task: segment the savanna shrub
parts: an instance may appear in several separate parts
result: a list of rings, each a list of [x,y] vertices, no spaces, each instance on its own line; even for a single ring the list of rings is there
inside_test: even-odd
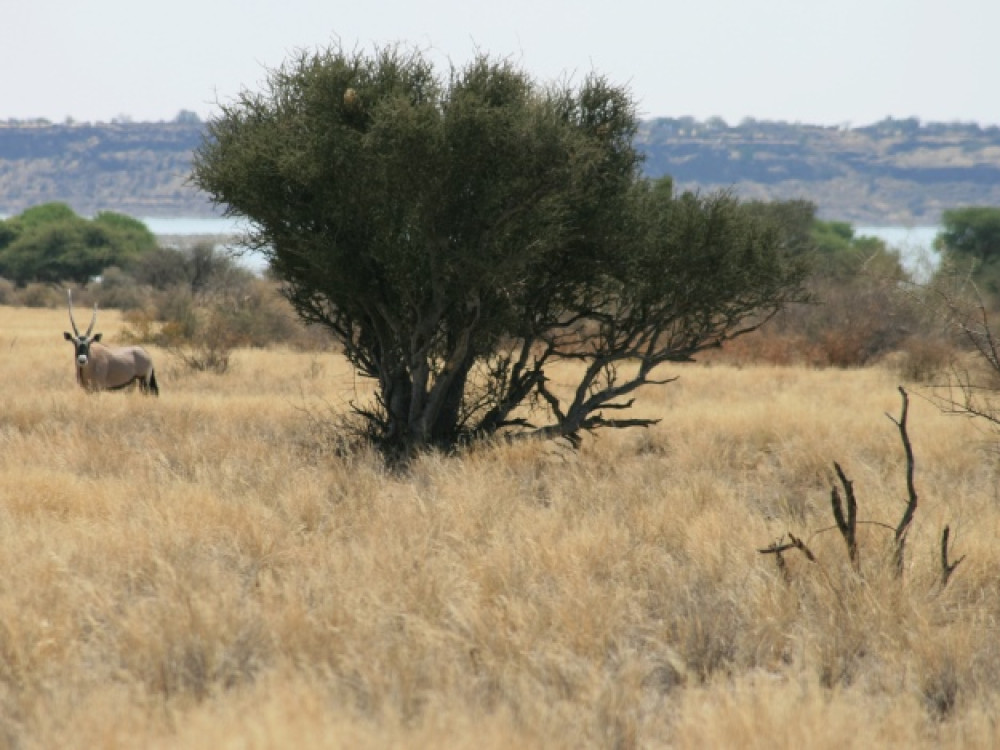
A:
[[[115,265],[104,270],[98,283],[87,286],[93,289],[97,301],[101,308],[114,308],[125,311],[142,307],[148,298],[151,290],[148,286],[139,285],[133,276]]]
[[[948,371],[955,359],[957,351],[954,342],[941,335],[926,334],[910,336],[903,341],[897,351],[886,356],[883,363],[907,381],[918,383],[929,383],[937,380]]]
[[[177,286],[190,284],[191,279],[190,260],[188,254],[178,249],[167,247],[160,247],[136,258],[130,263],[127,270],[137,283],[150,286],[154,289],[163,290]]]
[[[743,366],[763,363],[782,366],[818,366],[826,364],[826,357],[817,343],[811,341],[801,332],[779,330],[776,326],[768,326],[760,330],[726,343],[722,349],[702,354],[699,360],[705,362],[721,362]]]
[[[281,296],[273,282],[239,274],[217,277],[209,289],[194,293],[186,283],[151,295],[152,304],[144,308],[130,311],[125,315],[125,335],[132,341],[157,345],[167,349],[191,369],[221,373],[229,369],[232,349],[243,347],[289,346],[302,350],[316,350],[330,347],[331,340],[327,332],[307,327],[297,319],[290,305]]]
[[[231,350],[240,344],[236,336],[215,313],[211,307],[199,303],[186,287],[176,287],[168,293],[160,295],[160,308],[135,309],[125,314],[123,337],[137,343],[153,344],[164,349],[190,369],[198,371],[209,371],[221,374],[229,369]]]
[[[926,332],[930,326],[920,308],[895,280],[860,277],[838,283],[828,279],[813,281],[812,288],[814,301],[809,304],[791,306],[775,320],[775,330],[783,335],[798,338],[807,352],[807,360],[816,366],[857,367],[869,364],[897,349],[909,338]]]
[[[15,284],[6,278],[0,277],[0,305],[11,305],[15,304],[16,293],[17,289]]]
[[[33,282],[26,285],[17,296],[20,305],[32,308],[58,307],[66,304],[66,297],[54,286],[38,282]]]

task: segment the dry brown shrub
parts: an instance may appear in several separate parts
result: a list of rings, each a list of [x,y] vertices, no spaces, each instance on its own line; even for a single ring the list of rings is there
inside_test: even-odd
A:
[[[16,285],[11,281],[0,276],[0,305],[5,305],[9,306],[14,304],[16,300]]]
[[[33,282],[28,284],[18,292],[16,300],[19,305],[31,308],[38,308],[55,307],[66,303],[64,292],[49,284]]]
[[[902,342],[898,350],[885,356],[881,363],[895,372],[905,381],[915,383],[929,383],[938,381],[948,372],[958,353],[954,343],[949,341],[942,336],[923,335],[909,337]]]

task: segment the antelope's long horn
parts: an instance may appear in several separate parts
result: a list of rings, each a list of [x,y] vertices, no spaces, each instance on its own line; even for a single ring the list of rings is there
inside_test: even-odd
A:
[[[85,338],[90,336],[96,322],[97,314],[97,304],[95,301],[94,308],[92,318],[86,333]]]
[[[67,290],[68,298],[68,302],[69,316],[73,331],[76,336],[79,337],[79,332],[77,327],[73,316],[73,312],[71,294],[71,290]]]

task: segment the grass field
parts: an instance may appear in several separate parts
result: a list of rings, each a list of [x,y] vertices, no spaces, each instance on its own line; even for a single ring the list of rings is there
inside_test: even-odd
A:
[[[643,394],[637,410],[663,420],[653,429],[598,433],[576,454],[549,442],[485,446],[458,457],[423,456],[404,472],[388,472],[373,455],[338,452],[328,418],[364,389],[338,355],[273,350],[238,351],[228,375],[191,373],[156,351],[159,400],[132,393],[86,395],[75,385],[64,310],[0,310],[0,748],[282,748],[343,747],[554,748],[610,747],[747,748],[994,747],[1000,744],[1000,503],[997,456],[971,421],[941,415],[913,390],[909,420],[920,502],[910,535],[902,581],[891,574],[891,530],[868,522],[859,528],[861,573],[852,572],[829,508],[836,460],[854,482],[861,519],[895,526],[906,504],[905,459],[895,424],[901,403],[891,371],[685,365],[673,369],[679,381]],[[818,562],[790,550],[786,581],[771,556],[757,553],[788,531],[805,540]],[[946,587],[940,585],[939,540],[945,524],[952,528],[952,558],[966,556]],[[118,339],[119,319],[109,310],[98,321],[109,344]]]

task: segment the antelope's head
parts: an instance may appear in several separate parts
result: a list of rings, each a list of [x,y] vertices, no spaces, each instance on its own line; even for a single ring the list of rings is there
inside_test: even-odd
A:
[[[74,344],[78,366],[85,367],[89,361],[91,343],[101,341],[102,333],[91,334],[96,322],[97,312],[97,306],[95,302],[92,318],[85,334],[80,335],[73,316],[71,291],[68,292],[69,315],[73,333],[64,332],[64,338]]]

